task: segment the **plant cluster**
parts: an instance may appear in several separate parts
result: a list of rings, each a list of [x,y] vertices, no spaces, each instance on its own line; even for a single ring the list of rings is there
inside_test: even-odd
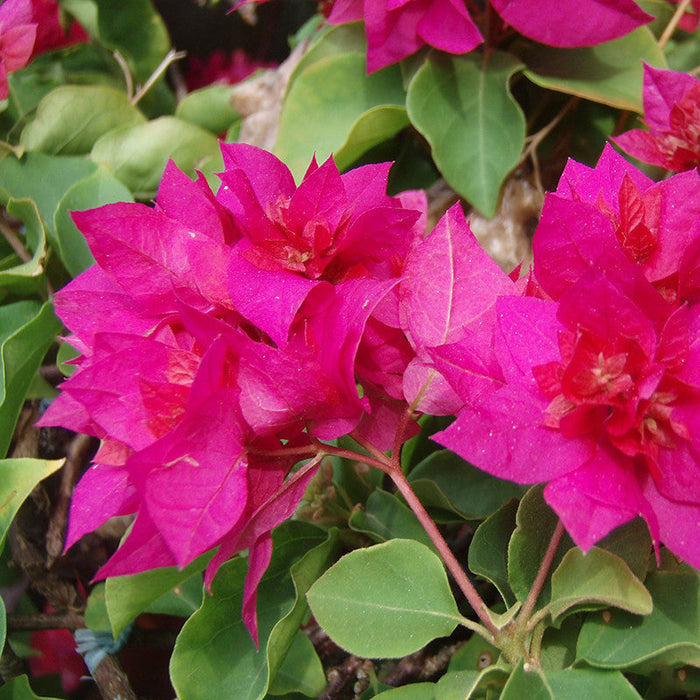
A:
[[[335,0],[294,30],[290,61],[233,89],[230,84],[271,62],[240,53],[191,60],[190,79],[183,75],[163,21],[150,0],[6,0],[0,6],[1,198],[0,417],[1,584],[2,699],[39,697],[16,668],[29,642],[45,656],[28,664],[34,675],[59,671],[68,697],[82,693],[64,631],[70,629],[103,698],[137,697],[117,659],[159,614],[184,619],[169,660],[169,688],[139,694],[181,698],[380,698],[384,700],[445,700],[475,698],[657,698],[700,693],[700,122],[698,2],[591,0],[572,2],[437,0]],[[507,188],[519,176],[541,197],[529,259],[507,271],[488,255],[477,235],[480,222],[508,220]],[[237,111],[237,93],[268,79],[278,85],[273,152],[250,143],[250,115]],[[270,4],[243,1],[235,9],[264,24]],[[436,187],[451,188],[453,205],[436,202]],[[646,129],[629,124],[636,111]]]

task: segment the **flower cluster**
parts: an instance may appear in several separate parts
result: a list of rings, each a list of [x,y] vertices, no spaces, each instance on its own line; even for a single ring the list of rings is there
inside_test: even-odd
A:
[[[194,183],[171,163],[165,171],[154,209],[142,204],[121,203],[73,214],[98,263],[55,295],[56,310],[73,334],[69,341],[81,354],[77,368],[42,419],[42,425],[61,425],[102,439],[93,467],[80,480],[73,499],[67,547],[114,515],[136,513],[134,524],[121,547],[99,572],[100,577],[133,573],[161,566],[183,565],[218,546],[205,575],[210,583],[219,565],[239,550],[249,549],[249,568],[244,601],[244,619],[256,638],[255,591],[271,557],[271,530],[293,514],[317,465],[315,460],[289,475],[295,463],[314,454],[313,441],[334,439],[355,429],[372,433],[392,410],[372,414],[372,402],[382,405],[391,401],[378,379],[360,396],[355,378],[359,346],[368,377],[385,348],[362,342],[367,326],[388,333],[398,315],[395,288],[406,256],[425,225],[425,197],[417,192],[391,198],[385,191],[390,164],[368,165],[341,175],[332,160],[312,165],[297,188],[288,169],[271,154],[244,144],[224,144],[222,184],[215,197],[202,177]]]
[[[645,65],[643,98],[646,124],[649,130],[633,129],[613,139],[616,144],[626,152],[642,161],[674,171],[688,170],[700,166],[700,80],[686,73],[660,69]]]
[[[548,195],[534,241],[534,276],[496,299],[485,322],[461,340],[431,349],[434,364],[463,401],[456,421],[435,439],[487,472],[521,483],[548,482],[544,495],[578,545],[585,550],[618,526],[638,516],[645,518],[655,542],[661,541],[693,566],[700,567],[698,464],[700,445],[700,277],[700,181],[697,172],[682,173],[660,183],[653,183],[607,146],[595,170],[574,162],[568,163],[556,192]]]

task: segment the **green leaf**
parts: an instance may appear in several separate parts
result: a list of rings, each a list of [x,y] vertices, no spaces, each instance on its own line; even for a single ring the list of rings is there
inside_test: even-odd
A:
[[[285,523],[274,531],[272,561],[258,588],[258,620],[260,648],[258,652],[241,618],[242,597],[247,565],[246,558],[237,558],[223,564],[212,584],[212,595],[205,597],[202,607],[186,623],[178,638],[171,660],[171,678],[180,700],[191,700],[230,697],[231,689],[235,688],[237,700],[262,699],[281,665],[308,610],[304,596],[311,584],[336,556],[337,538],[334,531],[328,536],[317,528],[303,523],[291,521]]]
[[[659,667],[663,665],[678,665],[689,664],[700,667],[700,576],[697,572],[681,573],[659,571],[648,575],[645,583],[653,599],[653,610],[648,616],[642,617],[623,611],[605,611],[588,615],[581,630],[578,645],[578,659],[600,668],[635,669],[640,671]]]
[[[138,125],[116,130],[106,134],[95,143],[90,155],[93,161],[104,166],[133,192],[135,197],[141,199],[154,196],[169,157],[184,171],[193,174],[195,169],[201,169],[207,161],[216,161],[220,156],[217,139],[213,134],[192,124],[173,117],[166,116]]]
[[[540,652],[540,664],[545,673],[560,670],[571,667],[576,658],[576,649],[578,637],[583,620],[583,616],[571,616],[563,619],[559,628],[548,626],[544,631]]]
[[[10,198],[21,199],[30,198],[36,203],[51,243],[57,245],[54,223],[54,214],[59,202],[68,188],[74,183],[92,174],[97,170],[97,166],[87,158],[72,156],[55,156],[39,153],[28,153],[20,161],[8,156],[0,161],[0,200],[6,205]]]
[[[642,581],[645,579],[649,565],[652,548],[651,538],[647,524],[640,516],[633,520],[615,529],[597,544],[598,548],[606,550],[618,556],[625,561],[637,578]]]
[[[562,616],[576,610],[589,610],[611,606],[642,615],[647,615],[653,610],[651,595],[622,559],[607,551],[594,547],[585,554],[577,546],[568,551],[559,565],[552,575],[550,612],[554,621]]]
[[[403,471],[408,475],[416,466],[431,454],[441,449],[439,445],[430,438],[433,434],[448,427],[455,418],[451,416],[431,416],[424,413],[418,420],[420,432],[405,442],[401,449],[401,463]]]
[[[521,109],[510,93],[508,84],[512,76],[523,67],[511,54],[496,51],[487,56],[475,53],[462,56],[438,56],[429,58],[417,72],[409,87],[407,105],[410,120],[429,142],[436,165],[449,184],[487,217],[494,215],[502,182],[520,158],[525,138],[525,119]]]
[[[377,542],[383,542],[396,538],[413,539],[427,546],[437,553],[427,534],[413,512],[394,496],[379,488],[370,495],[364,510],[360,508],[355,509],[347,522],[353,530],[367,534]]]
[[[312,587],[307,596],[312,612],[321,626],[338,645],[354,654],[365,657],[396,658],[412,653],[437,637],[449,635],[461,620],[441,561],[425,546],[412,540],[394,539],[386,543],[351,552],[329,569]]]
[[[123,92],[107,86],[62,86],[53,90],[40,101],[33,121],[29,122],[22,132],[21,141],[28,151],[38,151],[55,155],[72,155],[89,153],[94,144],[100,137],[117,128],[130,126],[145,122],[145,117],[129,100]]]
[[[526,698],[529,700],[554,700],[554,696],[541,670],[537,668],[526,668],[526,665],[522,660],[511,674],[505,686],[501,695],[501,700],[522,700]]]
[[[288,652],[272,683],[269,692],[273,695],[281,695],[297,692],[310,697],[318,697],[323,691],[327,683],[326,675],[311,640],[300,630],[294,637]]]
[[[43,304],[33,301],[21,301],[0,307],[0,375],[2,379],[0,390],[0,454],[6,455],[13,433],[15,425],[32,380],[56,335],[61,330],[62,325],[53,312],[53,308],[50,302]]]
[[[346,168],[372,147],[389,138],[406,126],[408,122],[404,107],[405,98],[398,66],[391,66],[367,76],[364,53],[351,53],[325,58],[314,63],[298,76],[288,89],[282,106],[277,141],[273,152],[285,162],[297,179],[304,174],[314,153],[320,162],[335,153],[335,160],[340,169]]]
[[[508,573],[511,589],[519,601],[524,602],[531,588],[559,518],[545,502],[543,496],[544,485],[537,485],[530,488],[521,501],[516,518],[517,526],[511,538],[508,548]],[[560,543],[551,567],[552,571],[558,566],[564,555],[574,545],[569,536],[565,533]],[[543,586],[536,608],[540,608],[549,601],[551,586],[549,576]]]
[[[24,458],[0,460],[0,548],[2,548],[8,530],[13,519],[23,502],[39,482],[59,469],[63,465],[63,460],[47,460]]]
[[[12,256],[11,260],[17,263],[8,268],[0,269],[0,293],[9,291],[18,294],[28,294],[37,293],[45,289],[44,266],[46,255],[46,233],[37,206],[32,200],[26,199],[17,200],[9,199],[7,205],[7,212],[22,221],[24,225],[24,237],[28,251],[32,254],[32,258],[26,262],[18,261]]]
[[[164,594],[143,611],[147,613],[186,617],[190,616],[201,607],[204,595],[201,572],[197,572],[192,576]]]
[[[211,554],[204,554],[182,570],[172,567],[155,569],[132,575],[107,578],[105,596],[107,610],[114,638],[118,637],[127,625],[167,593],[180,586],[203,570],[211,557]],[[202,584],[200,576],[198,589],[202,590]]]
[[[106,605],[105,590],[105,582],[99,582],[92,589],[88,597],[85,613],[85,623],[88,628],[95,631],[111,631],[111,627]]]
[[[131,203],[133,199],[128,188],[103,168],[98,168],[97,171],[73,184],[65,193],[59,202],[54,215],[54,225],[57,235],[57,251],[66,269],[72,276],[76,276],[95,262],[84,237],[71,218],[70,212],[94,208],[110,203],[126,201]]]
[[[16,123],[26,118],[29,113],[35,109],[43,97],[56,88],[68,85],[105,85],[122,91],[125,86],[124,75],[115,59],[102,47],[96,44],[86,42],[61,51],[56,51],[44,54],[35,58],[25,67],[9,75],[8,80],[10,88],[10,109]]]
[[[643,61],[655,67],[666,67],[666,60],[651,31],[646,27],[642,27],[618,39],[591,47],[572,49],[562,49],[531,43],[523,58],[528,68],[523,72],[531,81],[543,87],[588,99],[622,109],[643,112],[642,97]]]
[[[241,117],[231,105],[232,87],[227,85],[211,85],[204,88],[190,92],[179,102],[175,112],[176,117],[205,129],[216,135],[223,133],[235,122],[239,121]]]
[[[474,467],[449,450],[442,449],[432,453],[417,465],[409,474],[409,480],[417,494],[426,507],[433,506],[444,509],[444,502],[466,519],[483,519],[490,515],[506,502],[514,497],[519,498],[524,492],[523,487],[512,482],[504,481]]]
[[[96,39],[110,50],[118,50],[127,60],[136,80],[143,83],[148,79],[170,48],[170,42],[167,30],[161,17],[155,10],[150,0],[98,0],[97,34]]]
[[[518,501],[512,498],[488,518],[478,527],[469,546],[468,559],[469,570],[475,574],[485,578],[494,584],[508,607],[512,606],[516,601],[508,580],[508,544],[516,525],[516,514],[518,507]]]
[[[435,700],[435,683],[422,682],[424,683],[416,683],[385,691],[375,696],[378,700]]]
[[[6,639],[6,611],[3,599],[0,596],[0,649],[1,651],[4,647]]]
[[[57,700],[54,698],[50,698],[43,696],[37,696],[30,687],[27,676],[23,675],[11,680],[0,687],[0,700]]]
[[[504,686],[508,677],[508,671],[501,667],[493,665],[481,671],[465,671],[449,672],[442,677],[436,685],[435,694],[436,700],[468,700],[474,697],[484,697],[484,692],[498,693]],[[488,697],[499,697],[496,694]]]
[[[640,696],[626,678],[619,672],[602,671],[595,669],[576,668],[544,673],[551,692],[551,696],[556,700],[570,700],[576,698],[583,698],[590,700],[641,700]]]

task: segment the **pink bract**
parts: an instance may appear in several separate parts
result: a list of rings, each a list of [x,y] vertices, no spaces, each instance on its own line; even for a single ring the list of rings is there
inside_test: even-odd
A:
[[[37,25],[33,20],[31,0],[6,0],[0,7],[0,99],[6,99],[9,94],[7,75],[26,65],[30,60],[36,39]]]
[[[693,566],[700,567],[700,491],[696,480],[700,442],[700,307],[696,288],[684,270],[697,270],[700,202],[700,178],[688,172],[655,184],[608,148],[595,169],[569,162],[556,193],[548,196],[534,242],[535,277],[549,298],[509,295],[498,298],[493,320],[470,338],[430,349],[435,365],[463,401],[456,421],[435,439],[485,471],[521,483],[548,482],[544,495],[576,543],[586,551],[614,528],[638,516],[645,518],[655,543],[661,542]]]
[[[674,171],[688,170],[700,166],[700,80],[686,73],[660,69],[645,65],[643,95],[645,120],[648,130],[634,129],[612,139],[616,144],[626,152],[642,161]]]

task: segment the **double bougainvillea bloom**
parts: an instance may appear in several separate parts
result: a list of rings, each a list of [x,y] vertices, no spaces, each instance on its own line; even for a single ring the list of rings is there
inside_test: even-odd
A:
[[[654,68],[645,64],[643,90],[644,114],[648,130],[634,129],[612,139],[616,144],[626,152],[642,161],[674,171],[682,171],[697,167],[700,163],[700,80],[686,73]]]
[[[454,54],[467,53],[483,41],[481,32],[469,13],[463,0],[335,0],[328,20],[332,25],[364,19],[368,43],[367,64],[369,73],[401,60],[426,45]],[[631,0],[492,0],[491,4],[505,22],[524,35],[543,43],[555,46],[569,47],[593,45],[619,37],[652,19]]]
[[[215,547],[220,548],[206,569],[209,584],[220,564],[236,552],[248,549],[249,565],[242,614],[256,640],[255,593],[271,555],[271,530],[294,513],[318,464],[312,461],[290,475],[297,458],[284,456],[284,448],[298,450],[311,445],[311,439],[333,440],[369,420],[370,401],[356,389],[355,362],[369,320],[383,303],[392,309],[391,293],[424,212],[404,209],[401,199],[385,195],[388,165],[367,166],[341,176],[331,161],[319,167],[314,163],[298,189],[284,166],[266,152],[241,144],[224,145],[225,170],[217,197],[201,177],[193,182],[171,163],[165,171],[154,209],[142,204],[118,203],[73,215],[97,262],[54,296],[56,311],[73,334],[69,341],[81,354],[76,369],[44,416],[42,425],[58,425],[102,439],[102,446],[74,492],[66,546],[115,515],[136,514],[135,522],[120,548],[98,573],[99,577],[129,574],[162,566],[183,566]],[[318,284],[323,291],[306,302]],[[406,201],[421,203],[420,198],[406,194]]]
[[[570,162],[556,194],[547,196],[541,224],[535,235],[535,275],[546,298],[516,295],[497,298],[493,320],[479,335],[431,350],[435,363],[464,403],[455,422],[435,439],[485,471],[521,483],[547,482],[545,496],[576,543],[586,551],[614,528],[640,515],[646,520],[655,543],[660,541],[696,568],[700,566],[700,494],[697,479],[700,442],[700,307],[689,285],[683,285],[684,269],[697,269],[698,215],[700,180],[696,173],[681,174],[656,186],[608,149],[595,170]]]
[[[37,23],[33,21],[32,5],[31,0],[6,0],[0,6],[0,99],[6,99],[9,94],[7,75],[19,69],[28,63],[32,55],[37,33]]]

